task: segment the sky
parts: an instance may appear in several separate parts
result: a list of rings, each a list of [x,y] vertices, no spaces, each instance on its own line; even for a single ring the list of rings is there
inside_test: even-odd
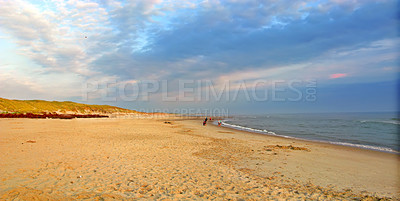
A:
[[[108,104],[143,111],[187,112],[213,110],[227,111],[231,114],[255,114],[278,113],[398,111],[399,39],[399,2],[392,0],[311,0],[307,1],[287,0],[267,0],[263,1],[241,0],[166,1],[162,0],[130,1],[113,1],[109,0],[89,1],[72,0],[68,1],[40,1],[0,0],[0,97],[12,99],[34,99],[70,101],[92,104]]]

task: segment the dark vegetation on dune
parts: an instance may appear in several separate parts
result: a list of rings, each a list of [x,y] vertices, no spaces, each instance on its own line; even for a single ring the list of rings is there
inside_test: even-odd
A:
[[[64,119],[83,118],[105,118],[109,117],[107,115],[91,114],[83,114],[85,115],[79,114],[65,114],[49,113],[37,114],[27,113],[21,114],[23,113],[2,113],[1,115],[0,113],[0,118],[38,118],[42,119],[46,118],[59,119]]]

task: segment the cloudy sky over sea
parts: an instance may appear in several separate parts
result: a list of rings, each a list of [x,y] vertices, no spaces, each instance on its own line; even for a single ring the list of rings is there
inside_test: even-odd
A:
[[[137,1],[36,1],[0,0],[0,97],[15,99],[69,100],[87,103],[111,104],[132,109],[176,108],[180,107],[195,108],[207,108],[222,107],[238,113],[255,112],[322,112],[345,111],[396,111],[397,107],[399,29],[398,0],[315,0],[305,1],[287,0],[277,1],[273,0],[259,1],[241,0],[211,1],[165,1],[159,0]],[[243,89],[237,97],[222,101],[208,100],[180,101],[179,80],[186,80],[187,87],[194,90],[193,94],[210,81],[217,90],[229,79],[230,85],[225,92]],[[115,100],[102,98],[94,93],[105,89],[103,85],[108,82],[110,87],[123,85],[127,91],[135,91],[131,84],[147,81],[160,81],[158,88],[151,93],[149,100],[124,100],[118,93],[110,92],[108,96],[115,96]],[[244,89],[250,89],[258,82],[256,90],[258,94],[268,90],[269,99],[260,101],[250,93],[248,100]],[[97,83],[100,87],[97,91],[90,88],[93,94],[85,99],[82,94],[86,83]],[[273,100],[271,92],[280,84],[281,99]],[[169,102],[162,98],[168,88]],[[317,96],[315,100],[306,100],[309,94]],[[161,80],[169,84],[164,90]],[[316,89],[310,92],[307,87]]]

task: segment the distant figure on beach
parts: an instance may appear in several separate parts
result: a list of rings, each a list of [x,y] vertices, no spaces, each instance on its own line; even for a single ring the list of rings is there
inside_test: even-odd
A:
[[[218,120],[218,126],[221,126],[222,123],[221,120]]]
[[[208,119],[207,116],[203,122],[203,126],[205,126],[207,122]]]

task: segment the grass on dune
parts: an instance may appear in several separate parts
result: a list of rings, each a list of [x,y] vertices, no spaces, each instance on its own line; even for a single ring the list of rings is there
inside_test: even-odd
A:
[[[106,105],[92,105],[77,103],[69,101],[60,102],[58,101],[31,100],[12,100],[8,99],[0,98],[0,111],[12,113],[33,113],[54,112],[63,113],[67,112],[84,113],[138,113],[137,111]]]

